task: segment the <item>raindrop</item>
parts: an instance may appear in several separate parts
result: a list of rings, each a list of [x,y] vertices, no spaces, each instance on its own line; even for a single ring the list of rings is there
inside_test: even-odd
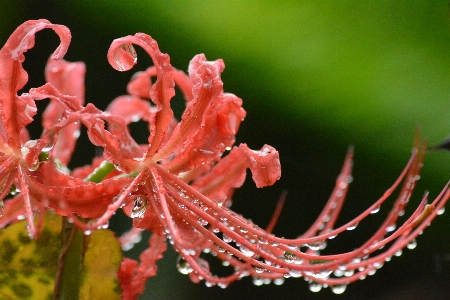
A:
[[[258,277],[254,277],[253,280],[253,284],[256,286],[260,286],[264,284],[264,280]]]
[[[3,201],[0,201],[0,218],[5,212],[5,206]]]
[[[445,211],[445,207],[442,207],[442,208],[438,210],[437,215],[442,215]]]
[[[277,278],[273,280],[273,283],[276,285],[282,285],[284,282],[285,280],[282,276],[281,278]]]
[[[354,270],[352,269],[348,269],[350,270],[345,270],[344,272],[344,276],[347,277],[349,277],[353,275],[354,274]]]
[[[130,216],[132,218],[142,218],[146,210],[147,206],[147,198],[141,197],[136,197],[134,200],[134,206]]]
[[[220,282],[216,284],[218,285],[216,286],[218,286],[223,289],[227,288],[228,286],[228,284],[226,283]]]
[[[190,265],[185,259],[180,256],[178,259],[176,267],[177,267],[178,271],[182,274],[186,275],[192,272],[193,270],[193,269]]]
[[[401,249],[397,251],[397,253],[396,251],[394,255],[398,257],[400,257],[402,254],[402,250]]]
[[[215,283],[209,281],[205,281],[205,286],[207,287],[211,287],[215,285]]]
[[[284,260],[288,263],[293,263],[296,259],[297,258],[295,254],[291,253],[292,252],[285,251],[284,254]]]
[[[89,235],[93,232],[90,230],[85,230],[84,233],[84,235]]]
[[[98,225],[98,229],[108,229],[109,225],[109,223],[107,220],[105,223],[99,226]]]
[[[202,226],[204,226],[208,225],[208,222],[200,217],[198,217],[198,224]]]
[[[321,284],[316,282],[311,282],[313,283],[310,283],[309,287],[310,291],[314,292],[318,292],[322,289],[322,285]]]
[[[302,277],[302,272],[298,270],[290,269],[289,271],[289,275],[294,278],[298,278]]]
[[[370,213],[373,214],[375,214],[379,212],[380,210],[380,206],[378,206],[372,210],[371,211]]]
[[[369,276],[371,276],[375,274],[377,270],[378,269],[373,268],[375,269],[371,269],[368,273]]]
[[[319,274],[320,278],[328,278],[329,276],[332,272],[332,270],[324,269],[322,270],[321,270]]]
[[[410,249],[415,249],[417,245],[417,243],[415,239],[413,239],[407,244],[407,248]]]
[[[248,257],[252,257],[254,254],[254,252],[243,246],[240,246],[240,250],[244,255]]]
[[[266,245],[268,244],[268,240],[262,237],[258,237],[259,244]]]
[[[116,64],[119,71],[123,71],[131,69],[131,68],[137,61],[137,55],[135,50],[132,44],[122,44],[120,49],[116,50],[114,58]]]
[[[336,285],[331,287],[332,292],[336,294],[342,294],[346,289],[347,285],[343,284],[339,285]]]
[[[256,273],[259,273],[260,274],[266,271],[265,269],[261,267],[255,266],[254,268]]]
[[[391,232],[395,230],[396,226],[396,224],[391,224],[393,225],[388,225],[390,226],[386,227],[386,232]]]
[[[357,227],[358,223],[355,223],[355,224],[346,228],[346,230],[350,231],[355,229]]]
[[[316,251],[320,250],[324,242],[322,241],[316,241],[312,242],[305,245],[311,250]]]
[[[229,243],[233,241],[233,239],[229,237],[229,236],[224,233],[223,232],[223,236],[222,238],[224,242]]]

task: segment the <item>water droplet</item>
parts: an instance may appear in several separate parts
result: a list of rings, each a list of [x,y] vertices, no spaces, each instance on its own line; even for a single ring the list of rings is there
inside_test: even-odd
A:
[[[254,268],[256,273],[259,273],[260,274],[266,271],[265,269],[261,267],[255,266]]]
[[[282,276],[281,278],[277,278],[273,280],[273,283],[276,285],[282,285],[284,282],[285,280]]]
[[[375,214],[379,212],[380,208],[380,206],[378,206],[372,210],[371,211],[370,213],[373,214]]]
[[[228,286],[228,284],[226,283],[220,282],[216,284],[218,285],[216,286],[218,286],[223,289],[227,288]]]
[[[134,206],[130,216],[132,218],[142,218],[146,210],[147,206],[147,198],[141,197],[136,197],[134,200]]]
[[[229,237],[229,236],[224,233],[223,232],[223,236],[222,238],[224,242],[229,243],[233,241],[233,239]]]
[[[198,217],[198,224],[202,226],[204,226],[208,225],[208,222],[200,217]]]
[[[0,201],[0,217],[4,214],[6,209],[5,210],[5,206],[3,201],[4,200]]]
[[[396,224],[391,224],[393,225],[388,225],[390,226],[386,227],[386,232],[391,232],[395,230],[396,226]]]
[[[98,229],[107,229],[109,227],[109,223],[107,220],[106,223],[103,224],[99,226],[98,225]]]
[[[207,287],[211,287],[215,285],[215,283],[209,281],[205,281],[205,286]]]
[[[180,256],[178,259],[177,264],[176,266],[178,271],[182,274],[186,275],[192,272],[193,270],[193,269],[190,265],[184,258]]]
[[[442,215],[445,211],[445,207],[442,207],[442,208],[438,210],[437,215]]]
[[[344,272],[344,276],[347,277],[349,277],[353,275],[354,274],[354,270],[352,269],[348,269],[350,270],[345,270]]]
[[[254,255],[254,252],[250,250],[244,246],[240,246],[240,250],[245,256],[250,257]]]
[[[258,277],[254,277],[253,280],[253,284],[256,286],[260,286],[264,284],[264,280],[263,279]]]
[[[322,289],[322,285],[321,284],[316,282],[311,282],[313,283],[310,283],[309,287],[310,291],[314,292],[318,292]]]
[[[396,251],[394,255],[398,257],[400,257],[402,254],[402,250],[401,249],[397,251],[397,253]]]
[[[284,254],[284,260],[288,263],[293,263],[296,259],[297,258],[295,254],[291,253],[292,252],[285,251]]]
[[[324,242],[322,241],[316,241],[312,242],[305,245],[310,249],[314,251],[316,251],[320,250]]]
[[[90,235],[92,232],[92,230],[85,230],[84,233],[84,235]]]
[[[136,64],[137,60],[137,55],[135,50],[132,44],[123,44],[120,48],[115,51],[114,60],[119,71],[125,71],[131,69],[132,66]]]
[[[346,289],[347,285],[343,284],[339,285],[336,285],[331,287],[332,292],[336,294],[342,294]]]
[[[298,278],[302,277],[302,272],[298,270],[290,269],[289,271],[289,275],[294,278]]]
[[[407,244],[407,248],[410,249],[415,249],[417,245],[417,243],[415,239],[413,239]]]
[[[350,231],[355,229],[357,227],[358,223],[355,224],[346,228],[346,230]]]

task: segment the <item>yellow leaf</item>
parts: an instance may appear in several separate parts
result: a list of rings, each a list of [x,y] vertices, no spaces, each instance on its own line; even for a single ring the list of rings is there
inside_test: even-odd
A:
[[[26,228],[26,221],[22,221],[4,229],[0,230],[0,299],[23,299],[44,300],[53,299],[53,291],[57,265],[61,243],[60,239],[61,223],[61,217],[51,213],[47,213],[41,235],[37,240],[32,240],[28,235]]]
[[[84,257],[83,277],[80,292],[80,300],[100,300],[107,299],[109,300],[121,298],[121,289],[117,278],[117,274],[122,258],[122,252],[120,244],[112,231],[108,230],[96,230],[89,238],[89,242]]]

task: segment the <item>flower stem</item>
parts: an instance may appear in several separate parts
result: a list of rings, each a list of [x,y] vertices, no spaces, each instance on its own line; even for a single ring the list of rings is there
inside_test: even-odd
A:
[[[63,300],[79,299],[79,292],[81,281],[82,266],[83,260],[84,236],[83,232],[68,221],[67,217],[63,217],[63,221],[61,234],[62,236],[62,241],[60,256],[58,261],[58,265],[54,291],[54,299]]]
[[[63,221],[61,233],[61,249],[59,257],[54,289],[54,300],[78,300],[82,281],[83,261],[85,250],[88,238],[82,231],[69,221],[67,217],[63,217]],[[84,180],[86,181],[98,183],[102,181],[107,175],[115,169],[113,164],[105,161]]]

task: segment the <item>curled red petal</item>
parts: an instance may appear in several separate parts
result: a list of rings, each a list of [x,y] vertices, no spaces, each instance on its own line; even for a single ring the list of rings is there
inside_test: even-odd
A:
[[[67,27],[53,24],[46,20],[35,20],[25,22],[17,28],[9,38],[4,46],[0,51],[0,112],[1,116],[0,129],[0,138],[17,149],[20,147],[20,130],[30,122],[29,118],[33,116],[35,108],[32,103],[28,102],[23,103],[23,99],[17,98],[17,92],[25,85],[28,80],[28,76],[22,65],[24,58],[23,53],[34,46],[34,37],[37,32],[46,28],[50,28],[54,30],[60,38],[61,42],[57,49],[53,52],[52,59],[61,59],[65,54],[70,43],[71,37],[70,31]]]
[[[272,147],[268,145],[264,145],[261,150],[257,151],[249,149],[246,144],[242,144],[238,147],[244,154],[249,167],[252,173],[253,180],[258,188],[273,185],[281,176],[281,167],[279,157],[279,153]]]
[[[140,45],[151,57],[155,65],[157,72],[157,80],[152,86],[150,92],[150,98],[157,106],[157,110],[152,123],[156,124],[151,129],[151,133],[149,139],[149,149],[146,156],[151,156],[156,152],[163,141],[167,130],[171,123],[173,116],[173,112],[170,106],[170,99],[175,95],[173,75],[173,69],[170,63],[169,55],[161,53],[156,41],[146,34],[138,33],[133,36],[127,36],[113,41],[108,52],[108,61],[114,68],[120,71],[129,70],[134,64],[131,59],[135,54],[132,44]]]

